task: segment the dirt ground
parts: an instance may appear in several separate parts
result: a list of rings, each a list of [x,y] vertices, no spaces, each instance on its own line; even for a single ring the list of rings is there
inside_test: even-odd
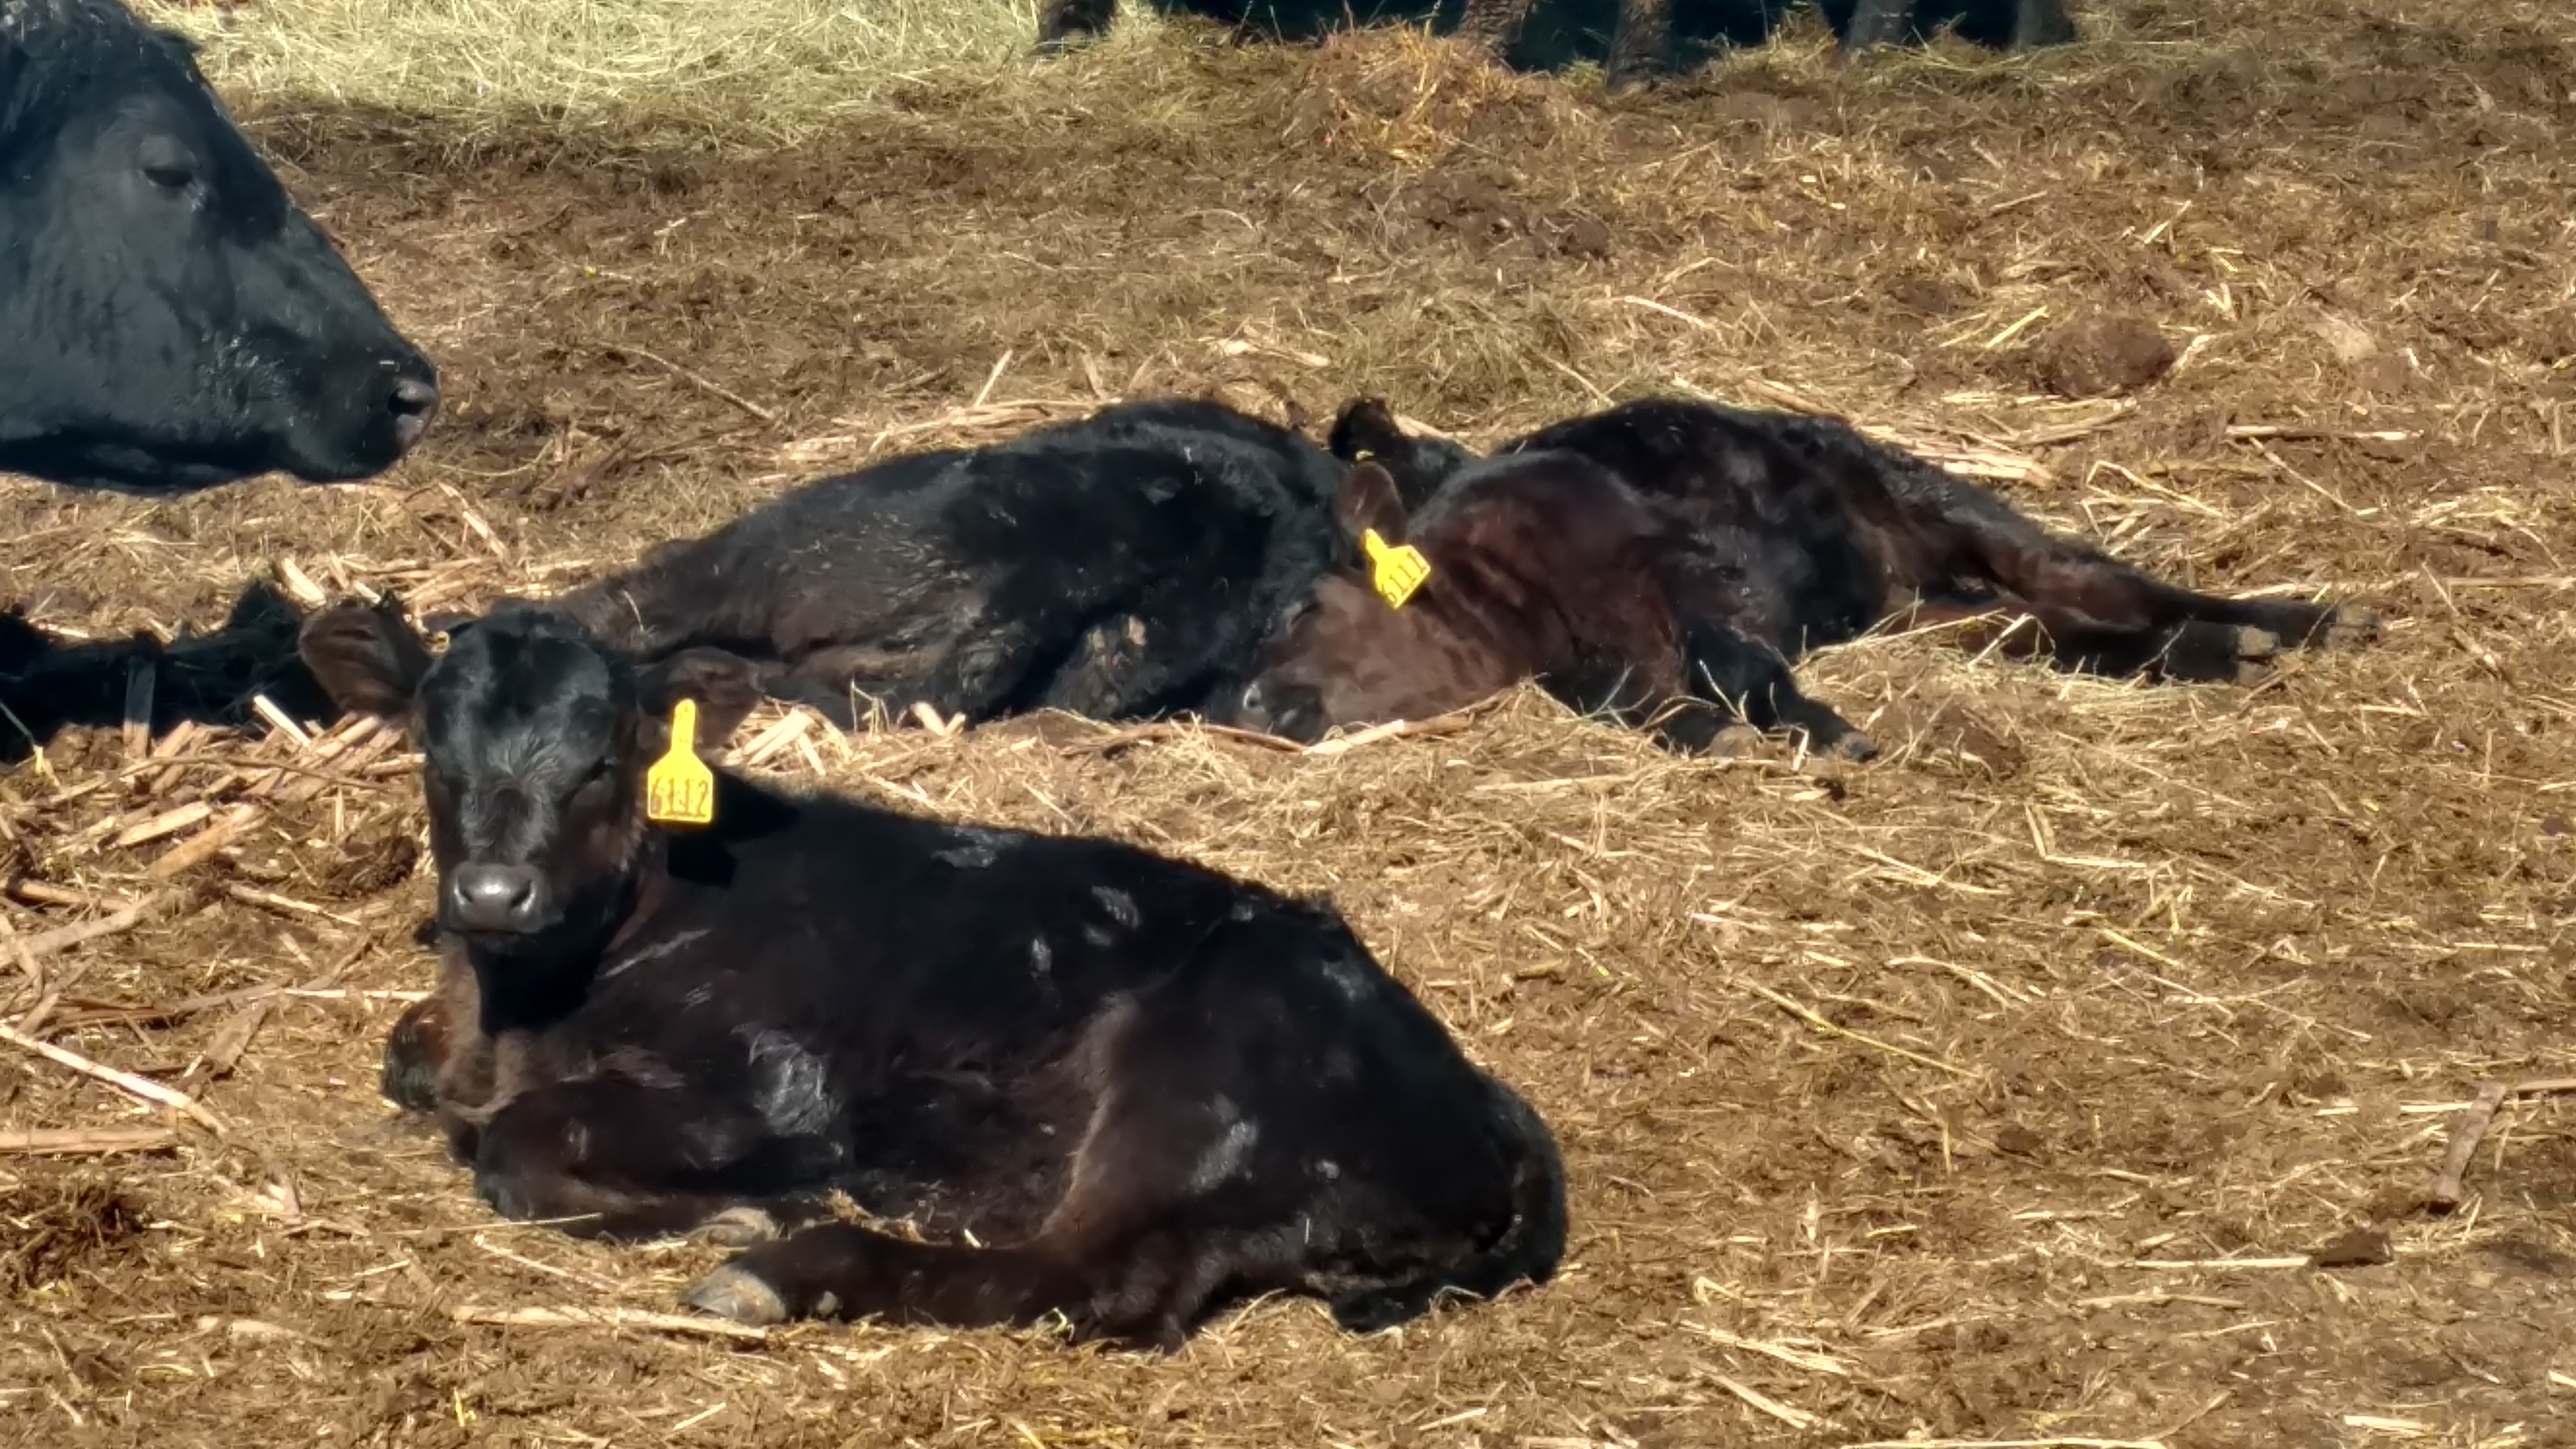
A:
[[[656,1323],[712,1249],[600,1249],[493,1221],[432,1143],[396,1130],[374,1087],[381,1033],[428,977],[417,792],[400,748],[340,730],[309,746],[259,718],[165,730],[140,762],[115,724],[123,682],[0,778],[1,917],[20,939],[144,907],[126,928],[0,970],[0,1009],[67,1051],[197,1093],[222,1136],[16,1047],[0,1046],[0,1131],[173,1128],[163,1151],[0,1155],[0,1441],[30,1445],[1663,1446],[1954,1441],[2215,1446],[2576,1444],[2576,1102],[2540,1093],[2502,1108],[2448,1216],[2422,1202],[2457,1110],[2488,1083],[2576,1076],[2576,630],[2567,406],[2576,398],[2576,14],[2407,0],[2118,0],[2082,12],[2111,42],[2005,63],[1952,51],[1832,70],[1811,28],[1687,83],[1605,104],[1594,79],[1504,76],[1403,34],[1246,49],[1181,38],[996,79],[918,81],[792,152],[642,147],[533,116],[515,130],[241,97],[254,131],[444,372],[450,403],[423,454],[377,485],[315,492],[271,480],[167,506],[0,484],[8,593],[61,638],[216,630],[243,589],[393,588],[421,608],[554,588],[870,451],[994,436],[1119,395],[1217,389],[1250,407],[1324,412],[1359,390],[1476,441],[1651,388],[1840,411],[1977,473],[2050,520],[2200,586],[2353,596],[2391,619],[2379,646],[2294,659],[2260,687],[2131,688],[1964,657],[1924,638],[1864,642],[1808,666],[1812,688],[1892,748],[1860,769],[1767,754],[1694,763],[1520,696],[1453,730],[1302,757],[1197,733],[1020,721],[969,734],[772,735],[761,766],[940,813],[1113,834],[1338,900],[1376,951],[1557,1127],[1571,1167],[1573,1241],[1556,1283],[1359,1340],[1302,1301],[1254,1304],[1168,1360],[1070,1349],[1045,1336],[801,1326],[755,1342]]]

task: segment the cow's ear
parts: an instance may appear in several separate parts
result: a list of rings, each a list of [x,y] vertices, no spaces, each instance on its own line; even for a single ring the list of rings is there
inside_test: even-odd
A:
[[[722,749],[762,697],[753,664],[741,657],[718,648],[692,648],[675,654],[645,670],[638,680],[638,702],[643,714],[640,739],[650,755],[657,756],[668,747],[671,710],[682,697],[697,703],[696,748],[702,755],[715,756]]]
[[[1339,527],[1355,544],[1373,530],[1385,544],[1394,545],[1405,542],[1406,510],[1394,479],[1385,468],[1371,461],[1354,466],[1344,477],[1334,498],[1334,516]]]
[[[316,613],[299,628],[298,655],[327,695],[342,709],[400,721],[409,717],[421,683],[434,662],[429,648],[389,596],[375,605],[343,604]]]
[[[1334,421],[1328,436],[1328,452],[1346,465],[1366,461],[1375,456],[1400,456],[1409,446],[1409,441],[1385,401],[1375,398],[1358,398],[1347,402]]]

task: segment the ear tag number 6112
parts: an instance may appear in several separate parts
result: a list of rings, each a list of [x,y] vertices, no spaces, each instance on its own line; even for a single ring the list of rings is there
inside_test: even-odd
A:
[[[649,768],[646,779],[646,814],[656,824],[700,826],[711,824],[714,818],[714,774],[697,755],[695,744],[697,717],[697,702],[683,697],[674,706],[670,727],[670,743],[665,755]]]
[[[1363,532],[1362,543],[1371,565],[1372,586],[1391,608],[1401,609],[1430,576],[1432,569],[1427,557],[1411,544],[1389,545],[1373,528]]]

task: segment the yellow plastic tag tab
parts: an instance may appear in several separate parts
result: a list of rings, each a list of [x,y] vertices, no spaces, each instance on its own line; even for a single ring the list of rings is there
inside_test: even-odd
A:
[[[1364,531],[1362,543],[1371,565],[1373,589],[1393,608],[1402,608],[1433,572],[1424,553],[1410,544],[1389,546],[1374,529]]]
[[[714,818],[714,775],[696,753],[697,703],[684,697],[673,706],[668,752],[649,768],[646,779],[646,814],[653,823],[701,826],[711,824]]]

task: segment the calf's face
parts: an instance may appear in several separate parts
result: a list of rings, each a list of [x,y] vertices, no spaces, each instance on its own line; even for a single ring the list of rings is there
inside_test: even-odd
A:
[[[74,485],[146,492],[184,492],[275,469],[318,483],[368,477],[389,467],[424,434],[439,398],[433,366],[398,333],[322,231],[293,203],[206,86],[180,40],[147,29],[103,0],[0,0],[0,88],[19,92],[0,98],[0,337],[0,467]]]
[[[298,644],[308,669],[342,707],[401,721],[422,751],[424,789],[439,880],[439,924],[485,955],[537,962],[583,956],[603,946],[632,900],[632,881],[651,827],[644,810],[645,771],[669,746],[669,710],[682,697],[698,701],[701,749],[717,749],[757,699],[748,664],[719,650],[691,650],[640,673],[560,616],[513,604],[452,633],[453,644],[438,658],[391,608],[339,607],[309,619]]]
[[[1252,680],[1237,701],[1232,724],[1310,743],[1336,727],[1428,718],[1474,703],[1516,682],[1522,672],[1473,631],[1472,619],[1448,597],[1437,559],[1430,577],[1400,606],[1392,605],[1374,589],[1362,539],[1372,531],[1386,549],[1407,543],[1406,516],[1396,480],[1371,461],[1346,474],[1334,503],[1335,516],[1361,563],[1323,574],[1305,597],[1290,604],[1267,638]]]

